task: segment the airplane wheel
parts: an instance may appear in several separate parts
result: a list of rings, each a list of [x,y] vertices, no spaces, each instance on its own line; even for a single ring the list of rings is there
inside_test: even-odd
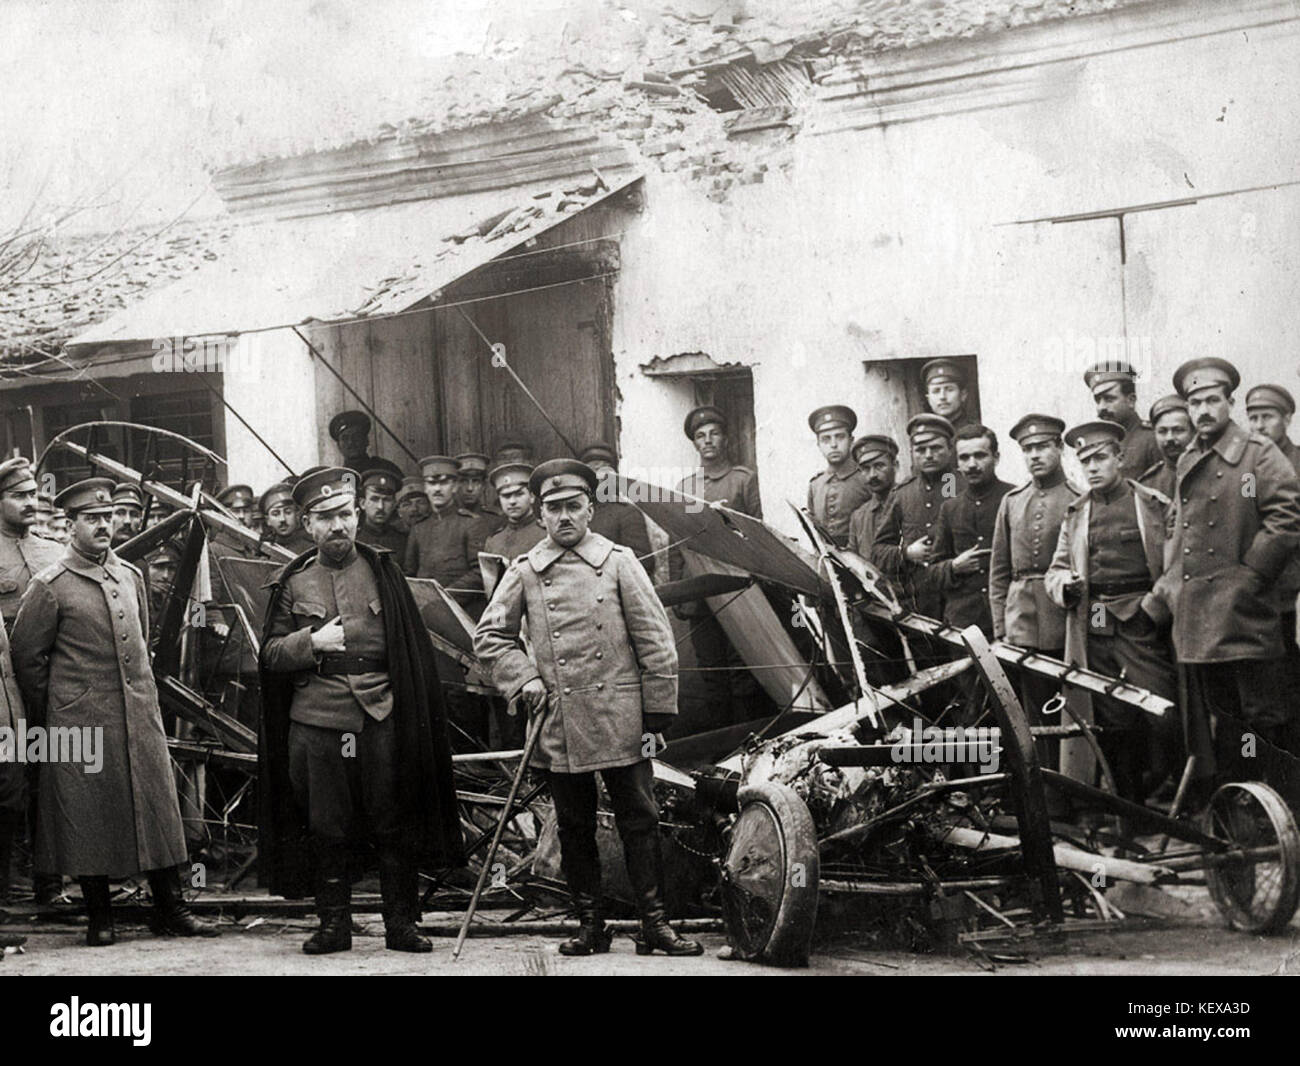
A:
[[[1204,817],[1206,831],[1241,848],[1279,847],[1277,859],[1238,860],[1204,869],[1208,886],[1213,901],[1231,928],[1251,933],[1277,933],[1288,925],[1300,901],[1300,832],[1291,813],[1279,794],[1269,786],[1255,781],[1223,784],[1214,794]]]

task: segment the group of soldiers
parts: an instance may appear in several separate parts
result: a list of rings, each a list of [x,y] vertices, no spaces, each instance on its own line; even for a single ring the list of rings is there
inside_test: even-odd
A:
[[[1300,450],[1287,436],[1296,401],[1281,384],[1257,384],[1245,394],[1246,427],[1231,418],[1241,375],[1226,359],[1204,358],[1185,362],[1173,375],[1174,392],[1155,401],[1145,422],[1138,413],[1135,369],[1125,361],[1099,362],[1083,374],[1098,417],[1071,428],[1053,414],[1027,413],[1008,431],[1024,458],[1031,480],[1017,487],[998,478],[999,442],[996,432],[969,417],[961,368],[950,360],[935,360],[922,368],[930,407],[907,422],[911,475],[898,480],[899,444],[885,433],[853,437],[858,419],[840,404],[817,409],[808,420],[828,466],[811,479],[808,510],[836,544],[866,557],[895,583],[906,608],[928,616],[1130,682],[1174,702],[1182,716],[1151,717],[1109,697],[1068,696],[1091,721],[1118,793],[1134,801],[1173,791],[1187,766],[1187,803],[1204,803],[1215,781],[1263,778],[1296,804],[1300,740],[1294,694],[1300,687],[1296,610],[1300,581]],[[1019,680],[1024,703],[1034,723],[1060,685],[1026,671]],[[1065,447],[1072,449],[1087,485],[1072,484],[1061,464]],[[1045,744],[1047,758],[1064,757]]]

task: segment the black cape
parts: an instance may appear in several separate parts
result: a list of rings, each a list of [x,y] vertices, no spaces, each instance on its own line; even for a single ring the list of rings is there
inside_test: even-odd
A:
[[[358,543],[355,548],[375,573],[386,630],[393,701],[392,717],[398,732],[398,791],[403,807],[403,820],[417,835],[419,862],[430,869],[464,866],[463,842],[453,779],[446,711],[431,643],[407,583],[388,552]],[[292,673],[271,673],[259,662],[262,708],[259,732],[259,883],[273,894],[295,899],[314,894],[314,863],[306,814],[296,802],[289,780],[288,757],[289,712],[294,689]],[[273,582],[261,640],[264,648],[286,579],[317,559],[314,547],[286,565]]]

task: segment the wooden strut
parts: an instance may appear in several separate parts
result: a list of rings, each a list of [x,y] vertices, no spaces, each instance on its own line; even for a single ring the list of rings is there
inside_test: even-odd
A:
[[[457,962],[491,870],[492,862],[507,824],[513,817],[516,798],[528,768],[529,761],[539,739],[544,718],[549,706],[549,701],[531,719],[523,753],[490,845],[482,863],[477,883],[462,923],[452,955],[452,960]]]

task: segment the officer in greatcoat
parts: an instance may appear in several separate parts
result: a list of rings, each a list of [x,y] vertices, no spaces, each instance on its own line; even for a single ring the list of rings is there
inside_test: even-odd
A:
[[[600,865],[596,833],[597,793],[595,773],[600,772],[612,803],[641,920],[638,953],[701,954],[700,944],[680,939],[668,923],[662,901],[663,868],[650,757],[656,749],[656,738],[677,712],[677,655],[670,623],[648,577],[630,550],[588,530],[599,478],[588,465],[568,458],[541,463],[532,473],[531,488],[541,505],[548,536],[507,570],[476,630],[475,653],[504,697],[521,700],[543,718],[532,764],[545,770],[555,804],[563,870],[582,924],[577,937],[560,946],[563,954],[582,955],[608,951],[609,939],[602,917]],[[522,645],[520,631],[526,618],[532,655]]]
[[[994,526],[988,585],[994,637],[1060,659],[1065,653],[1065,611],[1048,596],[1044,579],[1055,550],[1066,508],[1078,498],[1080,490],[1068,481],[1062,468],[1064,421],[1051,415],[1027,414],[1014,425],[1009,434],[1020,447],[1031,479],[1004,495]],[[1020,677],[1021,698],[1031,724],[1045,724],[1040,708],[1058,692],[1058,682],[1025,669]],[[1046,740],[1038,747],[1052,768],[1057,768],[1059,744]]]
[[[153,929],[163,935],[216,935],[217,930],[196,922],[184,902],[178,865],[188,859],[177,793],[148,652],[148,598],[143,574],[111,551],[113,482],[94,477],[66,488],[55,500],[72,517],[72,541],[59,561],[34,575],[23,597],[12,633],[13,664],[30,722],[50,729],[94,730],[102,763],[94,773],[84,760],[49,761],[40,766],[34,866],[79,877],[89,916],[87,943],[95,947],[115,942],[108,883],[146,871],[154,904]]]
[[[1197,436],[1178,462],[1168,568],[1157,586],[1157,594],[1172,616],[1173,643],[1180,663],[1186,667],[1189,706],[1194,726],[1213,728],[1215,771],[1220,780],[1259,779],[1284,787],[1297,753],[1283,750],[1296,710],[1293,691],[1288,691],[1276,586],[1300,543],[1300,483],[1294,469],[1272,440],[1244,429],[1231,418],[1233,395],[1240,381],[1237,369],[1223,358],[1198,358],[1182,364],[1174,374],[1175,389],[1186,399]]]
[[[1052,600],[1066,610],[1066,657],[1068,662],[1132,683],[1171,701],[1176,698],[1177,683],[1173,659],[1164,627],[1166,615],[1152,589],[1162,572],[1165,548],[1165,498],[1123,474],[1123,426],[1099,419],[1069,429],[1065,439],[1075,450],[1088,482],[1089,490],[1067,506],[1053,558],[1044,581]],[[1073,693],[1082,717],[1100,726],[1098,741],[1122,797],[1139,803],[1174,767],[1168,748],[1177,738],[1176,722],[1172,713],[1154,734],[1143,711],[1102,696],[1089,701]],[[1066,757],[1064,769],[1077,772],[1081,764]]]
[[[294,896],[314,888],[321,928],[302,946],[306,954],[326,954],[351,948],[349,854],[367,829],[378,853],[386,946],[394,951],[429,952],[432,944],[415,930],[419,915],[418,864],[422,858],[438,865],[460,865],[462,848],[441,693],[432,646],[408,587],[390,553],[357,543],[356,477],[349,468],[327,468],[303,477],[293,489],[316,547],[287,566],[272,584],[261,657],[264,704],[259,747],[260,855],[264,879],[273,893]]]

